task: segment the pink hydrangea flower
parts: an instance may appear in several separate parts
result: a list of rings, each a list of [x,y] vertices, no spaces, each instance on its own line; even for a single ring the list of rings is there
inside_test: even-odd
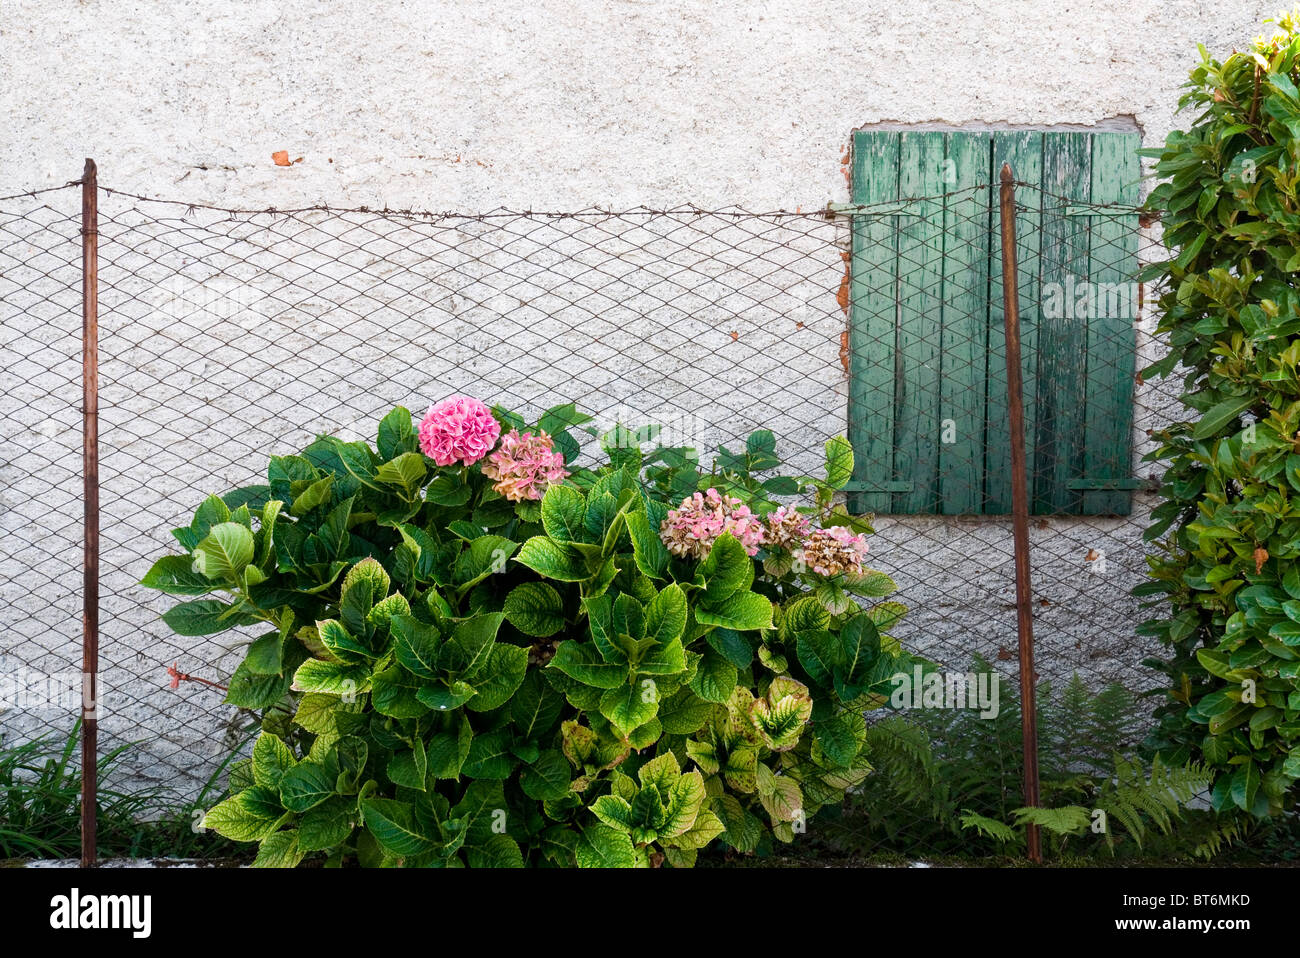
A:
[[[815,530],[809,534],[794,555],[813,571],[823,576],[833,576],[847,572],[857,575],[862,573],[862,563],[868,551],[866,537],[841,526],[834,526],[829,528]]]
[[[679,507],[669,511],[660,528],[660,537],[669,550],[677,555],[702,559],[708,555],[714,541],[725,531],[740,541],[750,556],[755,555],[764,540],[764,527],[760,518],[754,515],[738,498],[719,494],[716,489],[710,488],[703,495],[698,492],[683,500]]]
[[[547,433],[540,431],[536,434],[512,430],[502,437],[500,447],[489,455],[481,468],[486,477],[495,480],[494,489],[511,501],[541,500],[548,486],[561,482],[569,475],[562,453],[555,451],[553,440]]]
[[[782,506],[767,515],[765,545],[787,550],[792,550],[798,547],[807,536],[810,528],[810,519],[795,510]]]
[[[458,462],[468,466],[481,459],[492,449],[500,435],[500,426],[488,407],[479,400],[465,396],[452,396],[430,407],[419,426],[419,438],[421,450],[439,466],[446,466]]]

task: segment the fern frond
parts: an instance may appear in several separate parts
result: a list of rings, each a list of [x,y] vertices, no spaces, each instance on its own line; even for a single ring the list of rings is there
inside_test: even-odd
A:
[[[1116,820],[1141,848],[1149,824],[1164,835],[1171,834],[1175,820],[1181,820],[1182,810],[1192,799],[1208,790],[1213,776],[1202,766],[1193,762],[1180,766],[1166,766],[1158,754],[1153,757],[1149,776],[1139,759],[1129,759],[1117,755],[1114,760],[1114,779],[1102,785],[1097,802],[1109,819]],[[1108,825],[1108,836],[1113,836],[1113,830]]]
[[[962,829],[974,829],[983,836],[1005,844],[1018,842],[1020,838],[1019,834],[1010,826],[1005,823],[996,820],[964,809],[960,819]]]
[[[1080,834],[1086,831],[1091,822],[1091,816],[1088,809],[1075,805],[1068,805],[1055,808],[1031,807],[1024,807],[1014,810],[1013,815],[1017,825],[1037,825],[1055,834],[1063,836]]]
[[[1208,860],[1218,855],[1224,848],[1232,845],[1243,839],[1249,830],[1246,824],[1241,819],[1231,818],[1226,820],[1218,819],[1213,821],[1209,830],[1193,848],[1192,854],[1196,857]]]

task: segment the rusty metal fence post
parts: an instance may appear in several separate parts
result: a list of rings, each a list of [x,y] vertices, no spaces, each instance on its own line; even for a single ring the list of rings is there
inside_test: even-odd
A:
[[[1016,247],[1015,192],[1013,173],[1009,165],[1003,164],[1000,175],[1001,250],[1003,278],[1007,403],[1010,437],[1013,526],[1020,688],[1022,708],[1022,738],[1024,769],[1024,797],[1026,806],[1039,806],[1035,674],[1033,656],[1033,620],[1028,528],[1029,513],[1023,406]],[[1039,826],[1030,823],[1026,831],[1028,857],[1035,862],[1042,862]]]
[[[99,490],[98,467],[98,241],[97,172],[94,160],[87,158],[82,179],[82,200],[83,436],[84,545],[82,705],[81,867],[92,867],[96,864],[97,760],[97,739],[99,604]]]

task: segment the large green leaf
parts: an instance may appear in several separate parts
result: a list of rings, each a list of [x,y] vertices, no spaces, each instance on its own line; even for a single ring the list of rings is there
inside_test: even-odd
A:
[[[513,589],[506,598],[503,608],[507,619],[513,626],[526,634],[537,637],[547,637],[560,631],[566,623],[562,598],[558,592],[546,582],[525,582]]]
[[[411,412],[404,407],[398,406],[388,413],[379,423],[377,447],[380,456],[386,460],[391,460],[403,453],[418,452],[418,440]]]
[[[1237,768],[1230,778],[1230,793],[1233,803],[1245,812],[1251,812],[1254,807],[1257,793],[1261,783],[1261,777],[1258,767],[1253,760],[1248,760]]]
[[[520,786],[524,793],[535,800],[553,800],[563,798],[570,792],[570,765],[560,750],[549,749],[542,752],[534,762],[524,767],[520,776]]]
[[[730,699],[738,680],[738,669],[727,658],[711,648],[706,648],[690,682],[690,688],[703,700],[720,704],[725,703]]]
[[[286,817],[285,812],[274,790],[263,786],[255,786],[244,790],[222,801],[206,813],[203,819],[203,826],[212,829],[224,837],[243,842],[260,841],[275,831]]]
[[[281,675],[284,671],[283,658],[283,650],[285,639],[280,632],[270,632],[253,641],[249,646],[243,665],[251,672],[262,675],[275,676]]]
[[[458,556],[453,566],[453,579],[462,590],[466,590],[492,574],[506,571],[506,562],[518,548],[518,544],[505,537],[493,535],[484,535],[473,540],[467,549]]]
[[[182,556],[165,556],[156,561],[139,583],[143,586],[176,595],[203,595],[214,591],[220,587],[205,575],[194,569],[194,558],[190,555]]]
[[[371,798],[361,802],[361,808],[366,826],[375,839],[386,851],[399,856],[412,856],[434,851],[438,837],[429,833],[425,825],[418,820],[414,806],[404,802],[380,798]]]
[[[699,771],[692,771],[682,775],[671,785],[663,823],[657,829],[661,838],[676,838],[692,830],[701,811],[707,796],[704,780]],[[709,838],[704,838],[703,842],[707,842]],[[720,825],[717,831],[721,831]]]
[[[834,635],[825,629],[800,631],[796,636],[795,650],[800,663],[811,678],[819,685],[827,687],[831,685],[833,672],[843,659],[843,647]]]
[[[698,568],[696,580],[704,586],[704,593],[710,603],[720,603],[739,591],[748,589],[753,580],[753,563],[743,545],[728,532],[723,532],[713,543],[708,555]]]
[[[390,758],[387,764],[387,775],[393,783],[419,791],[426,790],[428,767],[427,754],[423,740],[415,736],[412,748],[395,752]]]
[[[845,683],[851,685],[858,685],[866,678],[881,655],[880,635],[870,617],[862,613],[858,613],[850,618],[843,626],[840,637],[842,648],[842,655],[840,662]]]
[[[598,656],[593,648],[574,640],[560,642],[547,668],[556,669],[586,685],[602,689],[613,689],[627,681],[628,669],[624,663],[606,662]]]
[[[438,711],[449,711],[460,707],[473,698],[477,692],[474,687],[463,681],[450,681],[440,680],[420,687],[416,693],[416,700],[431,709]]]
[[[854,469],[854,455],[852,446],[844,437],[838,436],[827,440],[824,447],[826,460],[826,484],[833,489],[841,489],[851,480]]]
[[[528,663],[528,649],[504,642],[492,645],[485,668],[474,680],[477,694],[467,702],[467,708],[477,711],[487,711],[505,704],[520,686],[524,679]]]
[[[658,643],[665,644],[680,638],[685,628],[688,616],[687,602],[683,590],[676,583],[672,583],[656,594],[645,609],[645,635]]]
[[[639,570],[645,575],[653,579],[665,579],[670,554],[660,537],[657,529],[653,528],[646,514],[639,511],[628,512],[625,521],[634,551],[634,560]]]
[[[458,777],[470,751],[473,737],[473,732],[467,719],[462,721],[455,731],[440,732],[432,737],[426,747],[429,774],[439,779],[453,779]]]
[[[319,763],[305,760],[284,771],[279,782],[279,793],[284,806],[291,811],[300,813],[314,807],[335,794],[335,776]]]
[[[754,851],[762,839],[763,831],[762,824],[757,817],[749,813],[734,795],[724,794],[713,800],[712,809],[724,826],[723,840],[739,852],[746,853]]]
[[[771,601],[755,592],[739,592],[720,602],[700,606],[695,612],[696,620],[702,625],[721,627],[741,631],[765,629],[773,628],[772,616],[773,612]]]
[[[633,684],[625,684],[608,690],[601,696],[599,710],[623,737],[627,737],[636,729],[655,718],[658,707],[658,698],[653,689],[639,682]]]
[[[329,504],[334,480],[333,475],[329,475],[313,482],[294,498],[289,511],[292,516],[301,517],[315,509]]]
[[[342,663],[325,661],[312,658],[302,663],[294,675],[293,686],[297,691],[328,693],[334,695],[346,696],[359,694],[368,690],[370,685],[370,667],[364,664],[352,665]]]
[[[627,834],[604,824],[592,824],[585,828],[575,850],[577,865],[584,868],[626,868],[635,866],[637,858],[631,839]]]
[[[861,714],[846,712],[832,715],[815,723],[813,727],[814,739],[825,757],[835,764],[847,768],[857,756],[865,736],[865,728]]]
[[[666,733],[676,735],[689,735],[699,730],[707,722],[714,712],[716,704],[699,698],[691,689],[687,688],[678,691],[660,705],[657,715]]]
[[[305,856],[305,850],[300,847],[298,829],[291,829],[276,832],[266,837],[261,843],[258,853],[251,866],[255,868],[295,868]]]
[[[255,784],[278,790],[283,775],[298,763],[288,746],[279,737],[264,731],[255,743],[252,756],[252,768]]]
[[[425,493],[426,498],[429,502],[446,507],[460,507],[468,503],[473,494],[473,488],[467,483],[461,481],[457,476],[446,473],[442,473],[426,486]]]
[[[214,525],[231,520],[231,511],[224,501],[215,496],[208,496],[196,511],[190,526],[190,530],[196,543],[206,537]]]
[[[706,638],[709,645],[724,656],[740,669],[748,668],[754,657],[754,650],[750,640],[735,630],[726,628],[715,628],[707,634]]]
[[[591,578],[592,574],[582,554],[545,536],[536,536],[525,542],[515,560],[545,577],[559,581],[578,582]]]
[[[485,841],[473,845],[464,850],[469,867],[474,868],[524,868],[525,862],[519,844],[507,834],[494,834]]]
[[[463,767],[463,773],[471,778],[490,780],[503,780],[509,777],[518,761],[511,751],[511,735],[509,729],[499,729],[474,736]]]
[[[310,809],[300,817],[298,825],[299,848],[304,852],[331,849],[345,842],[351,834],[359,815],[354,797],[335,796]]]
[[[653,646],[636,658],[634,667],[636,671],[644,675],[663,676],[676,675],[685,671],[687,666],[684,650],[680,640],[675,638],[665,644]],[[653,642],[651,638],[645,642]]]
[[[420,453],[407,451],[400,454],[391,461],[380,464],[375,471],[375,479],[382,484],[393,487],[398,490],[405,499],[412,500],[416,498],[427,474],[425,459]]]
[[[534,669],[527,674],[517,691],[510,700],[510,716],[521,740],[528,741],[538,739],[552,728],[559,719],[564,707],[564,699],[543,676],[541,671]]]
[[[541,502],[541,514],[544,531],[550,538],[559,542],[585,542],[585,527],[586,501],[581,491],[571,485],[556,484],[548,487]]]
[[[1258,401],[1253,395],[1224,399],[1205,413],[1192,429],[1193,439],[1203,439],[1217,434]]]
[[[439,657],[439,666],[458,679],[475,684],[479,675],[487,666],[497,633],[504,618],[504,613],[494,612],[473,616],[456,623],[449,641],[444,644]]]
[[[250,613],[234,611],[234,606],[218,600],[205,600],[180,603],[162,615],[163,619],[173,631],[182,636],[200,636],[218,633],[236,626],[247,625],[259,621],[258,617]]]
[[[437,627],[420,621],[409,615],[395,615],[390,621],[390,630],[393,641],[393,650],[398,662],[411,673],[423,679],[432,680],[440,675],[437,665],[442,639]]]
[[[292,672],[286,666],[286,674],[269,675],[257,674],[250,669],[247,659],[239,665],[231,676],[223,703],[246,709],[265,709],[279,702],[289,690],[292,682]],[[289,659],[294,667],[302,659],[300,654]]]
[[[426,688],[423,680],[414,676],[397,664],[373,673],[371,680],[371,704],[378,713],[394,718],[403,719],[418,718],[426,713],[428,706],[419,694]]]
[[[336,660],[346,664],[360,664],[373,657],[369,648],[351,635],[341,622],[331,619],[316,622],[317,639]]]

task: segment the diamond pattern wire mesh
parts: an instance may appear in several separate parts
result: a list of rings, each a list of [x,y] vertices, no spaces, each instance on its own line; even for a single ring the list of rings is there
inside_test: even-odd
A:
[[[67,736],[81,705],[82,509],[81,408],[81,272],[80,205],[77,192],[64,189],[0,201],[0,606],[4,614],[0,631],[0,738],[8,745],[49,733]]]
[[[240,739],[251,717],[221,703],[221,691],[194,682],[171,689],[166,668],[223,683],[239,660],[243,639],[229,633],[198,639],[176,637],[158,617],[170,600],[135,585],[205,495],[259,481],[269,455],[297,450],[319,432],[369,440],[378,419],[397,403],[415,410],[458,391],[534,416],[557,402],[574,401],[604,426],[662,424],[664,445],[696,445],[704,457],[760,428],[772,429],[789,470],[817,471],[825,439],[849,432],[860,463],[850,501],[878,515],[871,562],[894,577],[910,614],[894,632],[904,645],[960,673],[981,655],[1015,684],[1015,598],[1007,474],[997,437],[1007,431],[998,393],[1002,317],[995,188],[983,186],[966,196],[926,198],[856,215],[695,209],[463,214],[353,210],[235,211],[162,202],[101,189],[100,248],[102,559],[101,748],[136,740],[117,773],[130,786],[164,785],[191,797]],[[80,656],[79,228],[73,191],[0,201],[0,285],[5,387],[0,423],[5,450],[3,667],[43,675],[77,668]],[[1113,680],[1139,692],[1154,683],[1137,663],[1152,650],[1134,635],[1141,613],[1128,593],[1144,574],[1141,534],[1154,495],[1141,488],[1102,493],[1126,515],[1077,515],[1080,491],[1062,508],[1036,508],[1032,528],[1038,672],[1057,681],[1077,673],[1095,688]],[[1171,385],[1142,384],[1130,408],[1136,441],[1088,445],[1088,401],[1067,383],[1120,382],[1152,357],[1151,320],[1141,314],[1099,326],[1124,341],[1107,344],[1087,321],[1062,324],[1067,349],[1047,358],[1032,347],[1043,278],[1032,264],[1019,277],[1028,369],[1055,377],[1051,390],[1026,387],[1036,496],[1061,486],[1051,471],[1083,466],[1113,479],[1147,478],[1145,436],[1174,410]],[[1114,264],[1147,256],[1152,241],[1100,215],[1081,217],[1071,241]],[[5,739],[71,726],[76,704],[62,712],[21,706],[0,711]],[[1027,212],[1069,202],[1023,184],[1018,201]],[[1046,242],[1036,216],[1020,222],[1022,248]]]

